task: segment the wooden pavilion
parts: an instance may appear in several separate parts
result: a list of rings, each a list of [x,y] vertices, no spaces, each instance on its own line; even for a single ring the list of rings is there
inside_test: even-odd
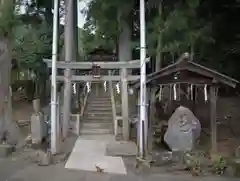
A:
[[[117,61],[117,55],[112,52],[105,49],[100,46],[100,47],[95,48],[95,49],[88,54],[88,60],[86,61],[93,62],[112,62]]]
[[[148,133],[150,150],[152,147],[152,124],[156,119],[156,110],[155,106],[156,98],[156,92],[158,92],[161,97],[163,86],[168,87],[169,99],[176,101],[180,101],[184,97],[190,100],[192,103],[188,108],[192,109],[194,113],[194,107],[196,100],[196,90],[200,87],[203,93],[205,101],[210,103],[210,114],[211,136],[211,140],[212,152],[217,152],[217,133],[216,110],[216,105],[218,94],[218,90],[220,86],[226,85],[235,88],[239,82],[236,80],[225,75],[194,62],[190,58],[189,54],[185,53],[177,62],[170,65],[164,68],[157,72],[147,75],[147,82],[148,98],[150,107],[148,116],[149,122],[148,130],[149,134]],[[132,82],[132,86],[138,90],[140,86],[139,80]],[[183,92],[186,96],[182,96],[181,92]],[[187,94],[191,94],[188,97]]]

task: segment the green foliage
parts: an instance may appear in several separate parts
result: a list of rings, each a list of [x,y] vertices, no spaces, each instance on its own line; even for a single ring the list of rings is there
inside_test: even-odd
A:
[[[99,46],[101,46],[107,49],[112,49],[112,50],[116,49],[119,34],[122,28],[123,22],[131,23],[132,17],[133,15],[131,14],[134,1],[132,0],[124,0],[120,1],[116,0],[94,0],[89,3],[87,8],[83,10],[86,15],[86,22],[84,27],[82,39],[84,48],[86,53],[90,50]]]
[[[44,23],[37,26],[27,25],[23,25],[19,27],[18,28],[16,34],[15,33],[16,39],[16,45],[14,48],[14,55],[15,57],[19,62],[21,68],[26,69],[38,70],[42,63],[39,59],[44,56],[50,56],[51,54],[51,46],[52,42],[51,37],[51,29]]]
[[[199,154],[194,152],[186,152],[184,155],[185,165],[186,163],[186,169],[190,171],[193,176],[200,176],[200,175],[202,171],[202,167],[201,158]]]
[[[26,70],[30,71],[31,75],[31,79],[35,82],[35,87],[36,93],[35,91],[35,96],[39,96],[40,92],[39,93],[41,83],[44,83],[47,78],[47,68],[43,62],[43,57],[50,57],[51,55],[52,37],[51,39],[52,32],[51,28],[45,23],[41,23],[43,24],[35,25],[25,25],[23,24],[16,29],[15,36],[15,45],[13,50],[13,54],[14,58],[18,60],[20,70]]]
[[[153,20],[148,23],[148,27],[150,27],[148,31],[149,44],[151,55],[157,55],[155,54],[160,51],[166,54],[170,54],[178,56],[183,53],[191,50],[196,50],[199,44],[214,43],[213,39],[211,36],[211,24],[197,17],[197,9],[199,5],[199,0],[188,0],[187,3],[180,2],[176,3],[170,11],[163,8],[162,14],[154,17]],[[157,40],[160,35],[162,38],[161,47],[157,46]],[[162,6],[165,6],[163,2]]]
[[[227,162],[225,158],[221,156],[218,157],[218,158],[214,160],[212,167],[214,173],[221,175],[223,174],[227,167],[228,167]]]
[[[11,36],[14,27],[18,22],[16,16],[14,12],[14,0],[4,0],[0,2],[0,36]]]

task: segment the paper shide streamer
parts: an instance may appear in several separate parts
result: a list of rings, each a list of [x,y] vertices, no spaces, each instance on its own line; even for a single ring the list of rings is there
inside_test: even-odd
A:
[[[162,99],[162,93],[163,87],[164,86],[160,85],[159,94],[158,99],[159,97],[159,101],[163,100]]]
[[[117,82],[116,87],[117,93],[120,94],[120,84],[118,83]]]
[[[88,94],[91,90],[90,82],[88,82],[86,83],[87,89]]]
[[[208,99],[207,89],[207,85],[205,85],[204,88],[204,99],[206,103]]]
[[[104,91],[107,92],[107,83],[108,82],[104,81]]]

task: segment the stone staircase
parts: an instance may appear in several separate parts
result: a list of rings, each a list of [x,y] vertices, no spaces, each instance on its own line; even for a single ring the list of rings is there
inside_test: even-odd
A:
[[[85,111],[83,120],[81,124],[81,135],[93,135],[112,134],[113,132],[113,121],[112,112],[111,99],[109,95],[104,94],[99,96],[91,95],[88,100],[87,107]]]

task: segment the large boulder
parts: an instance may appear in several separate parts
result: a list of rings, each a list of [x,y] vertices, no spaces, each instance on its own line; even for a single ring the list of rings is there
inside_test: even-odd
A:
[[[189,109],[185,107],[181,106],[175,110],[175,111],[170,118],[168,122],[168,128],[164,136],[164,140],[173,151],[187,151],[192,150],[194,146],[197,139],[199,138],[201,130],[201,126],[199,121]]]

